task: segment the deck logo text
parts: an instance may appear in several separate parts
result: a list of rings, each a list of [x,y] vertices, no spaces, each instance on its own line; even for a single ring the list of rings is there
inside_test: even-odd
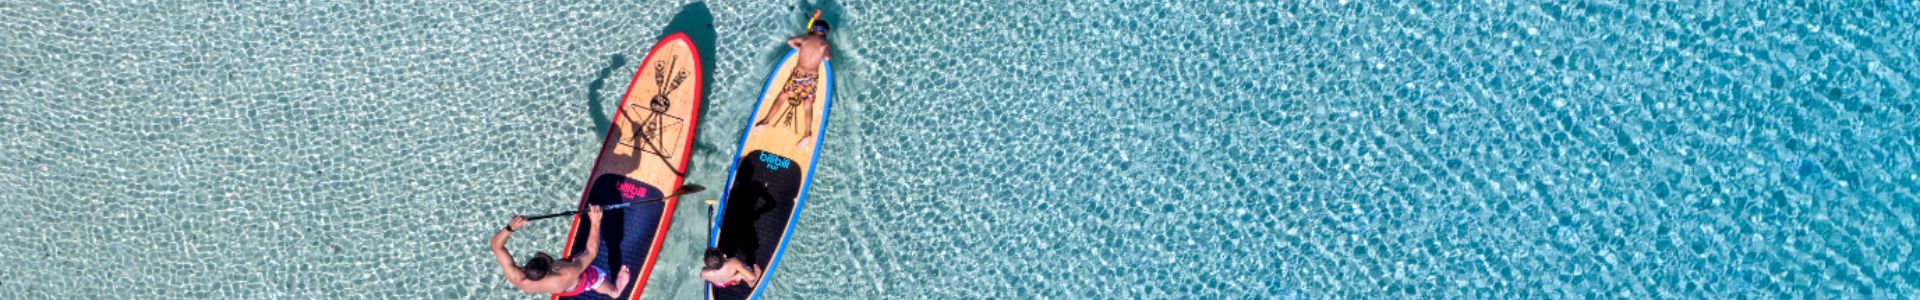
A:
[[[759,160],[764,163],[766,168],[770,171],[778,171],[782,169],[790,167],[791,161],[779,156],[766,153],[759,153]]]

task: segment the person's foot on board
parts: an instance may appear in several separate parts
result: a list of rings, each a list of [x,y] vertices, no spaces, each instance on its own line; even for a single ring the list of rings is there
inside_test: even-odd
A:
[[[804,151],[812,148],[816,142],[816,138],[810,135],[803,138],[795,144],[796,150]]]

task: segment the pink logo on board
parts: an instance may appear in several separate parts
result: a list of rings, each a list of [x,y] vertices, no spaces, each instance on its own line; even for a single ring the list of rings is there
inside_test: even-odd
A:
[[[627,182],[621,182],[618,187],[624,200],[631,200],[644,195],[648,194],[648,188],[637,186]]]

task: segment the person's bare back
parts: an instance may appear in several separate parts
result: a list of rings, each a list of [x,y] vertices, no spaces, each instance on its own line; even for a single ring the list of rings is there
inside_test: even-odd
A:
[[[797,58],[798,58],[797,67],[800,70],[817,70],[822,62],[829,54],[830,46],[824,34],[806,34],[793,37],[788,40],[789,45],[798,51]]]

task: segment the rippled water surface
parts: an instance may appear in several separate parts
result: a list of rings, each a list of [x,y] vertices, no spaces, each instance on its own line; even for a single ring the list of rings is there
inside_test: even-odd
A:
[[[1912,1],[1685,1],[1398,2],[1356,1],[1296,3],[839,2],[818,4],[835,25],[836,97],[811,200],[768,296],[775,298],[1270,298],[1542,298],[1589,296],[1634,298],[1799,296],[1881,298],[1916,295],[1920,137],[1920,10]],[[6,1],[0,12],[0,298],[355,298],[532,299],[503,283],[484,246],[509,215],[562,211],[577,200],[610,111],[644,52],[677,16],[711,16],[710,90],[690,182],[718,186],[764,77],[815,4],[788,2],[385,3],[381,4]],[[695,265],[708,218],[697,198],[680,208],[649,298],[699,299]],[[560,249],[564,222],[537,223],[508,244],[521,256]]]

